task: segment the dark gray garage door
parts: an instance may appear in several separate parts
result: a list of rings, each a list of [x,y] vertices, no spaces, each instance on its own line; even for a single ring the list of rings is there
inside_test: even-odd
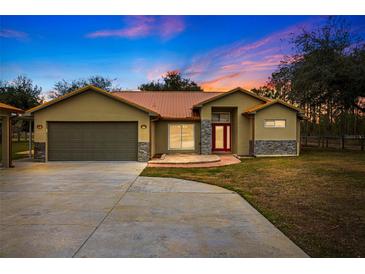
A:
[[[137,160],[137,147],[138,143],[137,122],[48,122],[48,160],[81,161],[110,161],[133,160]]]

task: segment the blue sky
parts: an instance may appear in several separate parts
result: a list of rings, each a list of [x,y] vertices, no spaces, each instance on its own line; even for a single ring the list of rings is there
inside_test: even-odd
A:
[[[116,79],[115,84],[126,89],[136,89],[138,85],[150,80],[156,80],[168,70],[178,70],[188,77],[202,85],[205,90],[226,90],[233,87],[242,86],[249,89],[263,84],[282,58],[291,51],[288,41],[289,34],[298,32],[300,27],[311,28],[324,22],[326,18],[317,16],[0,16],[0,79],[9,81],[21,73],[33,79],[35,83],[43,87],[45,92],[51,90],[54,83],[60,79],[70,80],[95,75],[101,75]],[[362,35],[365,28],[365,16],[351,16],[347,18],[355,32]]]

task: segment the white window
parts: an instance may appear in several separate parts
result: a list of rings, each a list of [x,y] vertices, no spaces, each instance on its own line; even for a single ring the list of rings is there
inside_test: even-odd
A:
[[[168,149],[171,150],[194,150],[195,146],[194,135],[194,124],[169,124],[168,127]]]
[[[286,126],[286,120],[284,119],[266,119],[268,120],[264,120],[264,127],[267,128],[285,128]]]
[[[217,123],[229,123],[230,121],[230,113],[228,112],[213,112],[212,115],[212,122]]]

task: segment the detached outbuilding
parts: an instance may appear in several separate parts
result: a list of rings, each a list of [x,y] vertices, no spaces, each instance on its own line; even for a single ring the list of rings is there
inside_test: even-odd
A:
[[[12,136],[11,131],[12,133],[11,119],[12,117],[24,112],[24,111],[18,108],[0,102],[0,115],[2,127],[1,137],[2,139],[2,144],[1,142],[2,148],[2,160],[1,162],[3,167],[7,168],[12,167],[12,157],[11,159],[12,151],[12,139],[11,141]]]

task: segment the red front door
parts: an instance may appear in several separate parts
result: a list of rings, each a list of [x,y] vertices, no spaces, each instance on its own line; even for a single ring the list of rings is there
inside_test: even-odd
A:
[[[215,151],[225,151],[223,152],[231,151],[231,125],[226,123],[225,124],[221,123],[223,124],[213,124],[212,127],[212,150]]]

